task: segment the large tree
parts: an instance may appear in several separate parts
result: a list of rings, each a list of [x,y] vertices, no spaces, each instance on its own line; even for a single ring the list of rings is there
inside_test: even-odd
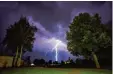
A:
[[[12,25],[10,25],[6,31],[6,35],[3,41],[3,43],[6,47],[6,48],[10,49],[15,53],[16,51],[15,61],[14,59],[14,64],[18,65],[20,65],[20,63],[17,64],[17,60],[18,61],[21,61],[22,53],[24,50],[32,51],[31,50],[33,46],[33,43],[35,39],[34,35],[35,37],[35,32],[37,32],[37,28],[34,26],[30,24],[29,23],[27,19],[27,18],[22,16],[18,22],[16,22]],[[19,60],[18,59],[19,57]]]
[[[69,31],[67,33],[67,47],[70,52],[74,55],[81,55],[86,56],[84,57],[90,56],[92,55],[95,62],[97,68],[101,68],[100,67],[97,56],[96,57],[95,51],[96,53],[99,49],[99,47],[104,47],[104,48],[109,46],[110,44],[111,46],[111,39],[109,35],[108,34],[106,27],[105,28],[104,24],[101,23],[101,17],[97,14],[95,14],[91,16],[90,14],[86,13],[81,13],[77,16],[74,17],[76,18],[74,18],[72,23],[69,26]]]

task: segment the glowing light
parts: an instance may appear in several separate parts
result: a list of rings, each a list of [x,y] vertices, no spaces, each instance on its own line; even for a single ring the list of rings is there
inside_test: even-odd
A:
[[[58,40],[57,41],[56,39],[57,43],[53,49],[52,50],[56,49],[55,50],[55,60],[58,61],[58,45],[62,42]]]
[[[53,46],[57,44],[59,42],[60,42],[59,46],[62,47],[64,47],[64,49],[68,48],[67,47],[67,45],[63,42],[55,38],[52,38],[48,40],[47,43],[49,43]],[[61,50],[65,51],[67,50],[60,49],[58,50]]]
[[[31,62],[31,66],[34,66],[33,62],[32,64]]]
[[[66,44],[59,40],[55,38],[52,38],[48,40],[47,43],[50,43],[53,47],[51,51],[51,53],[54,49],[55,51],[55,61],[58,61],[58,50],[62,51],[60,50],[67,51],[66,48],[67,48]],[[58,49],[58,47],[62,48],[63,49]],[[46,54],[50,51],[46,52],[45,56],[46,55],[48,55]]]

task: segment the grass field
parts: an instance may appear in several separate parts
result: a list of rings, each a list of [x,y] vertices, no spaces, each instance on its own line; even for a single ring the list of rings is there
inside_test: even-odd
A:
[[[45,68],[33,67],[29,67],[27,68],[20,68],[10,69],[2,70],[0,74],[112,74],[112,71],[111,70],[97,69],[78,69],[74,68],[70,69],[72,68],[67,69],[59,68]]]

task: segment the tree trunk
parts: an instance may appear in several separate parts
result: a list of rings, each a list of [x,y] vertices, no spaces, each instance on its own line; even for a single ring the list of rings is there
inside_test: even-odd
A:
[[[18,53],[18,48],[17,46],[16,57],[15,55],[13,66],[16,66],[17,65]]]
[[[15,54],[13,57],[12,66],[13,68],[14,66],[15,58]]]
[[[18,65],[19,67],[21,65],[21,61],[22,55],[23,46],[21,44],[21,49],[19,58]]]
[[[93,51],[92,53],[94,60],[95,63],[97,68],[100,68],[100,63],[99,65],[98,59],[95,53]]]

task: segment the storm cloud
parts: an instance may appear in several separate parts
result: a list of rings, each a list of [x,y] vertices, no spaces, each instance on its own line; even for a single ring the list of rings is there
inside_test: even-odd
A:
[[[0,37],[0,41],[2,41],[5,35],[5,34],[7,27],[14,23],[14,22],[19,20],[19,19],[22,15],[26,16],[29,20],[29,22],[34,24],[36,27],[40,29],[39,32],[37,32],[35,36],[36,38],[35,42],[34,43],[33,51],[37,51],[38,54],[38,51],[47,51],[52,49],[52,46],[48,46],[51,45],[44,42],[45,41],[46,41],[54,37],[54,38],[58,39],[62,41],[66,44],[66,37],[65,33],[68,29],[69,24],[71,23],[73,18],[80,13],[85,12],[87,12],[91,14],[99,13],[101,17],[102,23],[108,23],[112,18],[112,2],[87,2],[89,1],[84,2],[74,1],[68,2],[64,1],[56,2],[48,2],[42,1],[44,2],[39,1],[35,2],[36,1],[24,2],[20,2],[14,1],[16,2],[0,2],[0,32],[1,36]],[[68,52],[64,52],[66,53],[63,55],[61,55],[63,53],[59,53],[59,54],[67,59],[69,56],[73,56]],[[35,56],[37,57],[40,55],[36,55],[36,52],[30,52],[31,54],[35,54]],[[47,58],[49,58],[50,59],[49,55]],[[51,55],[53,55],[52,52]],[[52,57],[50,58],[53,59]],[[65,50],[67,50],[66,48]],[[42,54],[41,56],[43,56]],[[63,59],[62,57],[61,59]],[[43,48],[44,47],[46,48]]]

